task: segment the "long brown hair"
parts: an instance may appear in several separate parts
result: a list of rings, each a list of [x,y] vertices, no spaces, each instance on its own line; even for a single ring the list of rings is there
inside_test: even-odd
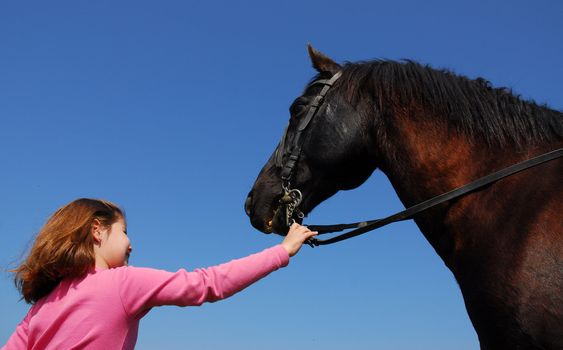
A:
[[[91,232],[91,227],[95,219],[103,226],[110,226],[124,216],[123,211],[116,205],[108,201],[93,199],[82,198],[74,201],[57,210],[48,220],[36,237],[30,252],[23,263],[14,270],[14,281],[23,298],[27,303],[34,303],[51,292],[63,278],[69,278],[82,276],[95,265],[94,242]]]

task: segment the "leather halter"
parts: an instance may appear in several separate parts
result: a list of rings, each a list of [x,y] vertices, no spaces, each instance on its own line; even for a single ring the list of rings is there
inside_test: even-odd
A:
[[[297,189],[291,189],[291,181],[295,166],[301,154],[303,142],[302,133],[307,127],[323,103],[325,95],[335,82],[343,73],[340,70],[329,79],[318,80],[310,84],[310,86],[317,85],[323,85],[322,90],[312,101],[308,106],[307,114],[301,120],[296,130],[290,150],[289,155],[284,163],[282,164],[284,156],[281,152],[286,153],[286,142],[288,127],[285,131],[275,156],[275,162],[277,166],[282,168],[281,173],[283,195],[278,203],[285,208],[285,222],[288,227],[295,221],[293,217],[295,213],[301,219],[305,216],[298,208],[302,199],[301,191]]]
[[[421,212],[443,203],[475,191],[504,178],[530,168],[561,157],[563,156],[563,147],[513,165],[478,179],[468,184],[415,205],[405,210],[384,218],[347,224],[325,225],[307,225],[310,230],[323,234],[342,231],[348,229],[355,229],[328,239],[322,240],[312,238],[305,242],[312,247],[331,244],[360,235],[387,225],[391,223],[411,219]],[[331,79],[314,81],[310,86],[317,84],[324,85],[322,90],[313,100],[306,115],[298,125],[289,156],[282,166],[284,155],[278,151],[286,153],[285,144],[288,128],[284,133],[274,159],[278,167],[283,167],[281,172],[283,195],[280,201],[280,206],[284,206],[286,211],[286,223],[288,227],[294,222],[293,216],[294,212],[301,219],[305,216],[298,208],[302,198],[301,192],[297,189],[290,189],[293,171],[301,153],[303,143],[301,135],[324,102],[324,97],[337,79],[342,75],[342,71],[338,71]]]
[[[300,156],[301,150],[303,143],[301,139],[302,132],[307,128],[310,122],[316,114],[318,110],[322,105],[326,94],[338,78],[343,74],[340,70],[329,79],[315,81],[309,86],[318,85],[323,85],[321,92],[314,98],[312,102],[308,105],[309,109],[305,117],[300,122],[297,128],[293,141],[290,154],[282,168],[281,177],[284,182],[290,182],[295,165]],[[280,148],[285,148],[285,140],[287,136],[287,129],[283,136]],[[282,159],[278,159],[276,163],[281,164]]]

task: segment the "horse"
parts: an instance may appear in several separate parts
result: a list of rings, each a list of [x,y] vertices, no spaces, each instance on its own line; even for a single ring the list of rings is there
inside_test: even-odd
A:
[[[373,60],[340,64],[308,45],[309,57],[317,73],[290,107],[290,120],[282,140],[260,172],[245,202],[245,210],[255,228],[265,233],[286,234],[291,220],[299,222],[319,204],[339,191],[357,188],[378,168],[386,175],[402,203],[408,207],[521,161],[563,147],[563,112],[518,97],[509,88],[497,88],[483,78],[471,79],[444,69],[438,69],[409,60]],[[563,161],[556,159],[503,179],[462,197],[448,201],[414,216],[415,223],[458,282],[468,314],[483,349],[563,349]],[[288,186],[299,189],[301,215],[297,217],[283,209]],[[291,185],[283,165],[291,162]],[[291,149],[299,146],[298,157],[291,159]],[[316,108],[313,119],[309,116],[311,108]],[[320,102],[318,96],[326,93]]]

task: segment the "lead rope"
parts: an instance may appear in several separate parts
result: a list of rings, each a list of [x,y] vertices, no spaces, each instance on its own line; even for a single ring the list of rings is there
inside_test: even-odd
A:
[[[342,231],[351,228],[356,228],[356,229],[329,239],[321,240],[314,238],[309,239],[305,243],[312,247],[331,244],[360,235],[387,225],[391,223],[411,219],[417,214],[434,206],[459,197],[474,191],[501,179],[527,169],[558,158],[563,157],[563,147],[555,150],[513,165],[491,174],[458,188],[415,205],[405,210],[384,218],[368,221],[358,222],[349,224],[327,225],[311,225],[307,227],[312,231],[317,231],[322,234]]]

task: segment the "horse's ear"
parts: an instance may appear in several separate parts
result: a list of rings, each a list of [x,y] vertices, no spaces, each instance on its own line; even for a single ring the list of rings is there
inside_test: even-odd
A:
[[[313,67],[320,73],[327,72],[334,74],[342,69],[340,65],[339,65],[330,58],[313,48],[310,42],[307,46],[309,55],[311,59]]]

